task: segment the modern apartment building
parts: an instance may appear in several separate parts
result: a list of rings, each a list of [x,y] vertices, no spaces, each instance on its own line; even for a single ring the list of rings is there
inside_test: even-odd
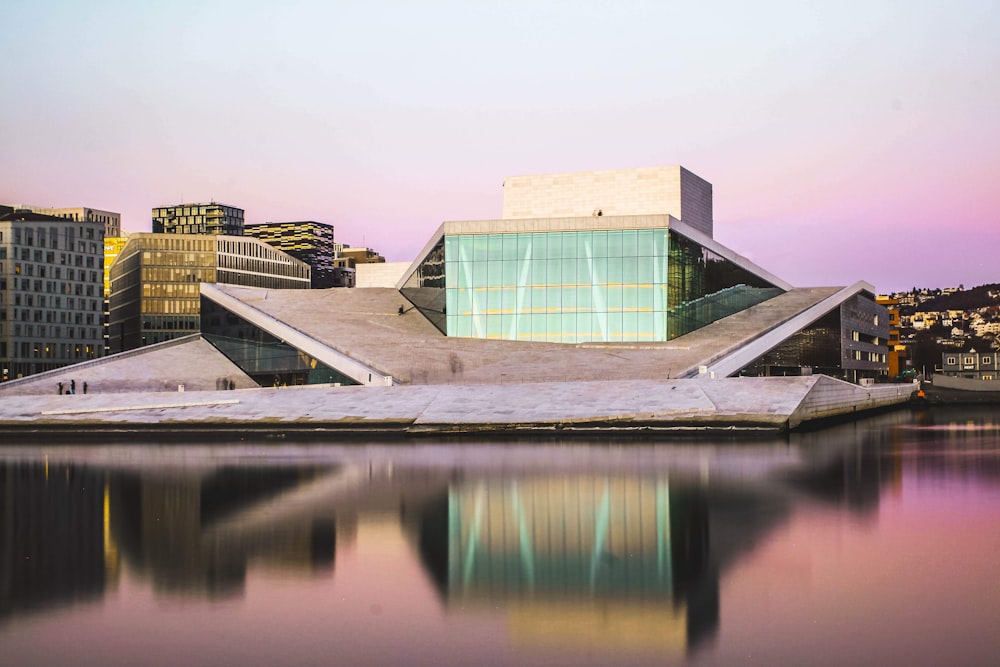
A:
[[[16,204],[12,206],[18,210],[27,210],[37,213],[59,217],[79,222],[89,221],[102,223],[104,227],[104,236],[109,237],[121,236],[121,217],[120,213],[87,207],[52,208],[21,204]]]
[[[0,208],[0,360],[3,380],[13,379],[103,356],[102,301],[103,241],[106,222],[91,216],[74,217],[49,215],[8,206]]]
[[[242,236],[244,232],[244,210],[221,203],[211,202],[209,203],[190,203],[159,207],[152,209],[152,229],[154,233],[195,234]]]
[[[298,221],[294,222],[270,222],[246,226],[244,230],[244,236],[256,238],[306,263],[311,267],[312,289],[322,289],[336,287],[353,287],[355,283],[353,268],[348,268],[346,259],[341,257],[342,245],[335,242],[333,225],[312,221]]]
[[[276,289],[308,289],[310,285],[310,266],[257,239],[237,236],[146,233],[137,233],[129,236],[110,270],[109,344],[111,352],[120,352],[198,332],[200,313],[199,283],[222,283]]]

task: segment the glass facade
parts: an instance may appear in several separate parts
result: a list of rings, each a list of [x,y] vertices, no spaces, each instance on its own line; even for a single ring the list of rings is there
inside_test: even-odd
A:
[[[400,291],[448,336],[572,343],[597,341],[620,342],[652,342],[672,339],[782,293],[780,288],[678,234],[665,228],[444,235]]]
[[[309,266],[254,238],[197,235],[136,233],[131,235],[111,267],[107,344],[111,351],[120,352],[185,336],[199,331],[200,283],[226,283],[273,289],[307,289],[310,283]]]
[[[210,300],[202,297],[201,302],[201,328],[202,336],[261,386],[291,386],[295,385],[337,383],[344,385],[357,385],[356,381],[321,363],[313,357],[291,346],[227,310]]]

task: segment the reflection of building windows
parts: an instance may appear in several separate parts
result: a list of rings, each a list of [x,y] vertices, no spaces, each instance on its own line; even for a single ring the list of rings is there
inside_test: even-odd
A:
[[[966,356],[964,359],[964,364],[968,366],[974,365],[975,363],[975,357],[971,356]]]
[[[957,357],[953,356],[948,356],[946,359],[946,363],[949,365],[956,365],[957,363]]]
[[[982,364],[985,365],[991,365],[992,361],[992,358],[988,356],[983,356],[981,360]]]

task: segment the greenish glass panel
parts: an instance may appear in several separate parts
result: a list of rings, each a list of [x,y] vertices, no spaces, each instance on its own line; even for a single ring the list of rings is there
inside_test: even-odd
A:
[[[576,284],[576,260],[572,259],[564,259],[558,261],[560,274],[561,277],[560,284],[564,285],[572,285]]]
[[[511,312],[514,310],[516,302],[516,288],[512,287],[505,287],[500,290],[501,300],[501,309],[505,312]]]
[[[473,235],[473,261],[477,263],[482,263],[488,259],[488,235]]]
[[[576,259],[576,266],[575,273],[577,284],[591,284],[592,280],[592,260],[584,258]]]
[[[561,334],[561,314],[557,313],[548,313],[545,317],[545,327],[547,339],[551,342],[560,342]]]
[[[516,330],[518,339],[527,340],[531,339],[532,330],[531,315],[527,313],[519,314],[516,318]]]
[[[454,311],[449,307],[448,312],[454,312],[459,315],[466,315],[471,312],[472,304],[472,291],[464,288],[451,291],[454,295],[455,301]]]
[[[487,262],[487,286],[498,286],[503,284],[503,262],[499,260]]]
[[[517,234],[517,256],[519,260],[529,259],[534,256],[532,245],[532,236],[529,234]]]
[[[546,305],[546,287],[529,287],[530,299],[530,307],[533,312],[544,312]]]
[[[494,338],[499,338],[501,334],[501,318],[499,314],[490,314],[485,317],[486,331],[487,337]]]
[[[468,235],[456,236],[457,242],[458,252],[456,260],[462,262],[472,261],[474,257],[474,237]]]
[[[621,258],[624,256],[623,247],[623,233],[619,230],[607,231],[607,257],[612,258]]]
[[[533,313],[531,317],[531,333],[533,339],[544,340],[546,333],[546,317],[544,313]]]
[[[593,256],[593,232],[580,232],[576,234],[577,246],[576,257],[579,259],[584,259]]]
[[[622,300],[623,308],[627,310],[635,310],[639,308],[639,301],[638,296],[639,288],[632,286],[623,286],[622,291]]]
[[[508,286],[513,286],[517,284],[518,276],[518,262],[509,260],[501,261],[501,280],[500,284]]]
[[[656,291],[654,287],[646,285],[641,285],[635,288],[636,302],[635,306],[641,310],[647,310],[651,311],[656,309],[655,296]]]
[[[501,337],[507,339],[516,338],[516,330],[513,329],[514,315],[505,313],[500,316],[500,323]]]
[[[636,328],[640,335],[640,340],[654,340],[656,335],[655,328],[655,314],[651,312],[639,312],[637,315],[637,320]]]
[[[596,231],[592,233],[593,256],[597,258],[603,258],[607,257],[607,251],[608,245],[607,236],[607,232],[601,231]]]
[[[455,335],[459,337],[470,337],[472,334],[472,325],[471,327],[472,320],[471,316],[465,315],[461,315],[456,317]]]
[[[556,261],[560,259],[562,251],[562,234],[558,232],[547,234],[546,249],[546,259],[550,261]]]
[[[487,297],[487,311],[491,314],[498,313],[501,307],[501,290],[497,288],[491,288],[486,291]]]
[[[562,250],[560,259],[565,260],[574,259],[577,257],[578,247],[578,239],[579,233],[574,233],[567,232],[562,234]]]
[[[622,265],[622,282],[625,284],[636,284],[638,281],[638,257],[624,257]]]
[[[565,311],[575,311],[577,307],[577,299],[578,289],[574,287],[565,287],[561,289],[561,297],[562,309]]]
[[[550,312],[554,310],[559,310],[562,306],[561,299],[562,291],[563,291],[561,287],[546,287],[546,310]]]
[[[616,285],[607,287],[607,307],[608,311],[620,311],[623,306],[623,287]]]
[[[547,276],[547,262],[543,259],[534,259],[530,261],[529,268],[529,284],[533,286],[542,286],[546,284]]]
[[[545,284],[550,285],[559,285],[563,283],[562,274],[562,262],[557,259],[553,259],[546,262],[546,277]]]
[[[532,254],[532,258],[543,259],[546,257],[547,239],[547,234],[543,233],[532,233],[531,236]]]
[[[610,284],[619,284],[622,282],[623,274],[623,266],[624,260],[619,256],[615,256],[606,258],[607,267],[606,282]]]
[[[654,236],[655,230],[649,229],[644,229],[636,231],[637,243],[637,250],[636,255],[639,257],[649,257],[655,255]]]
[[[635,281],[640,284],[652,284],[654,280],[654,258],[650,256],[641,256],[636,258],[635,266],[636,268]]]
[[[518,234],[504,234],[502,237],[502,259],[506,261],[516,260],[518,257]]]
[[[622,315],[623,339],[628,340],[641,340],[638,328],[638,314],[635,312],[624,312]]]
[[[499,234],[486,235],[487,241],[487,260],[491,262],[496,261],[501,261],[503,258],[503,236]]]
[[[472,265],[471,270],[472,282],[471,287],[478,288],[488,285],[488,266],[487,262],[477,262]]]
[[[627,259],[636,257],[639,255],[638,246],[638,230],[622,230],[622,256]]]
[[[577,305],[578,309],[586,310],[588,311],[592,310],[594,305],[593,300],[593,289],[590,287],[581,287],[576,290],[577,296]]]

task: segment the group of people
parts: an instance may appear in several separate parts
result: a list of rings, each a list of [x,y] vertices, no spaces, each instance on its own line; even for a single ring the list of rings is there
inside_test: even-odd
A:
[[[70,383],[68,390],[64,390],[64,382],[58,382],[58,395],[69,394],[76,394],[76,382],[74,378]],[[82,385],[83,394],[87,394],[88,388],[87,382],[84,382]]]

